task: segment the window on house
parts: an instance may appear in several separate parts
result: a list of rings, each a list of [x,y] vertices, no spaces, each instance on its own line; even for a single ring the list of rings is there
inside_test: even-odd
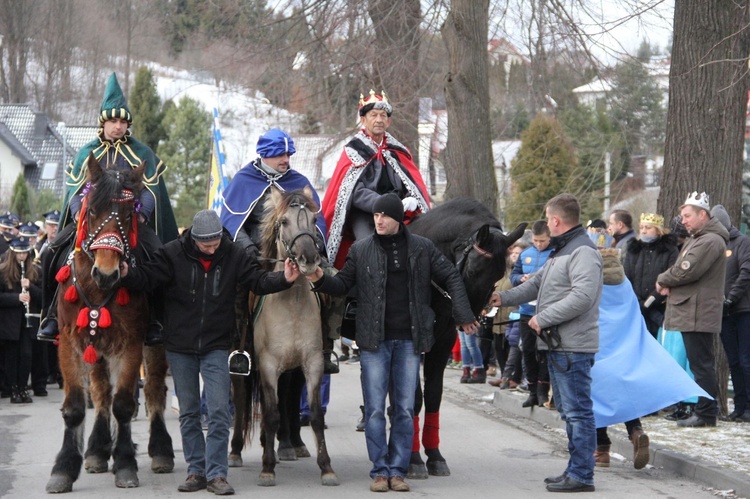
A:
[[[57,174],[59,163],[55,162],[48,162],[44,164],[43,169],[41,175],[41,180],[54,180],[57,178]]]

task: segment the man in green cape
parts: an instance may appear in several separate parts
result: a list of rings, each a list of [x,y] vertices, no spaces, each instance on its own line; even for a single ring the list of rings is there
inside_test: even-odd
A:
[[[66,167],[66,183],[58,235],[54,246],[59,249],[67,246],[67,242],[74,236],[76,224],[81,207],[88,168],[88,158],[91,153],[106,169],[130,170],[145,162],[144,187],[140,196],[139,227],[139,246],[143,250],[138,256],[144,259],[163,244],[177,238],[178,234],[177,226],[162,174],[168,169],[150,148],[133,137],[129,129],[132,124],[132,116],[116,76],[113,72],[108,79],[98,119],[100,126],[96,138],[82,147],[71,164]],[[52,258],[51,254],[49,261],[43,263],[45,274],[45,294],[44,305],[47,315],[37,335],[39,340],[54,341],[58,333],[54,295],[56,284],[51,276]],[[160,326],[153,319],[146,340],[147,344],[160,342]],[[162,308],[151,300],[152,309]]]

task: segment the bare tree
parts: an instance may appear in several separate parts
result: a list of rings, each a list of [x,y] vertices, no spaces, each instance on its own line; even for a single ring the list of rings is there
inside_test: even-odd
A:
[[[662,186],[658,204],[658,210],[668,216],[675,213],[687,195],[694,190],[705,191],[710,195],[712,203],[723,203],[733,220],[740,220],[744,136],[748,86],[747,63],[750,34],[747,29],[750,18],[750,8],[746,2],[739,3],[731,0],[718,0],[713,2],[675,3],[674,39],[670,72],[670,86]]]
[[[24,83],[30,48],[28,41],[33,35],[39,2],[39,0],[32,0],[20,2],[12,0],[0,0],[0,35],[2,35],[2,42],[0,49],[0,88],[4,102],[27,102],[27,93]]]
[[[489,93],[487,48],[489,0],[452,0],[450,10],[441,30],[449,55],[449,71],[445,80],[445,92],[448,114],[448,141],[445,153],[445,165],[447,182],[446,197],[467,196],[475,198],[487,205],[492,211],[496,211],[498,190],[495,175],[491,143],[491,131],[489,115]]]

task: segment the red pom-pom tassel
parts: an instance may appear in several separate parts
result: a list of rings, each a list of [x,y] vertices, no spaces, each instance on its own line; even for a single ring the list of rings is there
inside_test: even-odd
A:
[[[67,281],[70,277],[71,273],[71,269],[69,265],[64,265],[66,266],[61,267],[57,273],[55,278],[58,283],[63,283]]]
[[[97,362],[98,358],[97,352],[92,344],[89,344],[85,350],[83,355],[83,359],[86,363],[93,364]]]
[[[130,296],[128,290],[125,288],[119,288],[116,297],[116,303],[121,306],[124,306],[128,304],[130,300]]]
[[[68,302],[70,303],[74,303],[78,301],[78,294],[77,290],[75,286],[70,286],[66,291],[64,295],[64,299]]]
[[[103,328],[107,328],[111,326],[112,322],[111,316],[109,310],[105,307],[100,307],[100,317],[98,323],[99,327]]]
[[[89,307],[83,307],[79,312],[76,322],[77,328],[83,328],[87,326],[89,321],[89,314],[90,310]]]

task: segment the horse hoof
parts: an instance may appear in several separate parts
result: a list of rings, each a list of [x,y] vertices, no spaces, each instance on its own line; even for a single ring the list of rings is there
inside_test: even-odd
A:
[[[276,486],[275,473],[264,473],[262,472],[259,477],[257,485],[265,487]]]
[[[309,451],[305,445],[303,445],[294,448],[297,457],[300,458],[307,458],[311,457],[311,455]]]
[[[174,458],[170,456],[154,456],[152,459],[151,468],[152,472],[158,474],[162,474],[171,473],[174,468]]]
[[[279,448],[277,455],[277,461],[296,461],[298,458],[294,448]]]
[[[135,488],[139,486],[139,482],[136,471],[132,469],[121,469],[116,472],[115,477],[115,483],[116,487],[121,488]]]
[[[73,481],[69,476],[63,475],[52,475],[49,480],[46,486],[46,492],[51,494],[60,493],[67,493],[72,491]]]
[[[230,454],[228,458],[228,466],[230,467],[234,467],[238,468],[243,466],[243,461],[241,455]]]
[[[335,473],[324,473],[321,477],[321,482],[323,486],[338,486],[339,482],[337,477]]]
[[[427,461],[427,468],[429,475],[436,476],[449,476],[451,475],[449,467],[445,461]]]
[[[408,471],[407,478],[412,479],[417,479],[419,480],[428,479],[429,476],[428,471],[424,463],[410,463]]]
[[[87,456],[84,462],[84,467],[87,473],[96,474],[100,473],[104,473],[108,471],[108,461],[96,456]]]

